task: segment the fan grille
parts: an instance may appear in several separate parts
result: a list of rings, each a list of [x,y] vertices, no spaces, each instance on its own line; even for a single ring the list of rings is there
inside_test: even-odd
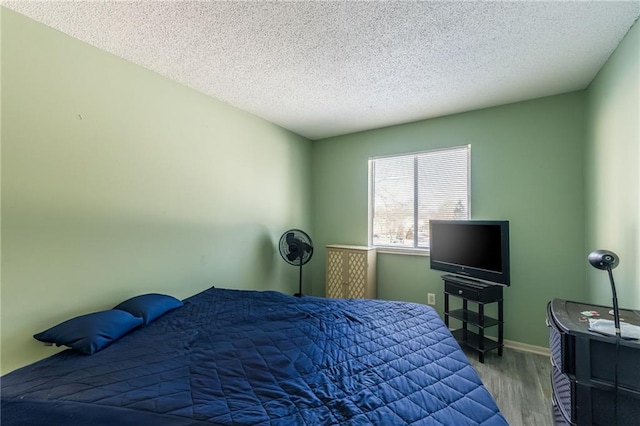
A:
[[[281,237],[279,243],[279,250],[282,257],[286,262],[292,265],[304,265],[310,260],[313,254],[313,244],[311,238],[304,231],[297,229],[292,229],[285,232]]]

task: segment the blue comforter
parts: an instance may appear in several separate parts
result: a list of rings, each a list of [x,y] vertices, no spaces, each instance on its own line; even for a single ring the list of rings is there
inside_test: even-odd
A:
[[[210,289],[185,300],[184,306],[135,331],[91,357],[67,350],[2,377],[2,425],[210,425],[313,425],[336,424],[423,425],[506,424],[491,396],[434,310],[424,305],[376,300],[338,300],[310,297],[295,298],[281,293]]]

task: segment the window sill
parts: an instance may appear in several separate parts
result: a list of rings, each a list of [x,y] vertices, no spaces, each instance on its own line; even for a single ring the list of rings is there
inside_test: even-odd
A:
[[[388,254],[404,255],[419,256],[429,256],[431,252],[427,249],[402,248],[389,247],[383,246],[374,246],[377,253]]]

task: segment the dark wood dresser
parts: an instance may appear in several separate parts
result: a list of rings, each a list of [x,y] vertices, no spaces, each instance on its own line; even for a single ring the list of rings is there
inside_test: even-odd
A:
[[[555,424],[577,425],[640,425],[640,342],[616,338],[589,331],[589,312],[596,312],[592,318],[613,320],[613,316],[609,314],[610,307],[580,303],[555,298],[547,306],[547,322],[550,332],[550,344],[552,368],[551,375]],[[620,318],[629,324],[640,325],[640,311],[620,310]]]

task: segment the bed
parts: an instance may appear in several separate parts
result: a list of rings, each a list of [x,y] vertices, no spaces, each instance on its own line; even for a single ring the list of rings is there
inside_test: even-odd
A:
[[[130,333],[101,351],[89,356],[69,349],[3,376],[1,386],[2,426],[52,424],[77,425],[322,425],[329,424],[368,425],[502,425],[507,424],[490,394],[435,311],[426,305],[378,300],[344,300],[309,297],[298,298],[273,291],[246,291],[211,288],[185,300],[183,306]]]

